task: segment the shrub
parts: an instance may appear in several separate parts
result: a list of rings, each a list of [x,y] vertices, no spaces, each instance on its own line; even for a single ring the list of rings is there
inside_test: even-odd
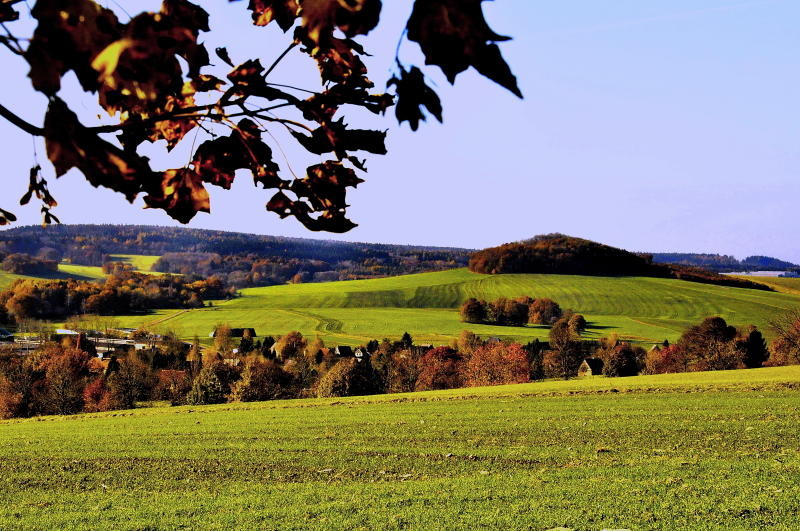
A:
[[[529,323],[533,324],[548,325],[552,325],[562,317],[562,311],[559,305],[549,298],[543,298],[541,299],[537,299],[529,306]]]
[[[217,375],[214,365],[206,365],[200,372],[192,384],[192,388],[187,397],[187,403],[192,405],[213,404],[225,402],[226,394],[222,383]]]
[[[157,383],[153,390],[153,397],[162,400],[168,400],[171,405],[179,405],[185,402],[186,396],[192,387],[192,383],[186,371],[165,369],[160,371],[159,370]]]
[[[645,359],[645,367],[644,372],[647,374],[661,374],[685,372],[687,363],[684,354],[675,344],[663,347],[655,347],[647,352]]]
[[[360,362],[354,358],[348,358],[339,362],[322,377],[317,387],[317,397],[336,397],[365,395],[377,393],[379,389],[379,382],[377,376],[369,363],[365,361]]]
[[[626,377],[638,375],[640,371],[639,360],[641,356],[629,343],[623,343],[619,345],[608,355],[603,367],[603,374],[610,377]]]
[[[465,365],[465,382],[467,386],[482,386],[518,383],[524,383],[529,381],[529,367],[526,353],[520,344],[514,343],[510,344],[499,342],[494,342],[476,349],[469,358]]]
[[[241,379],[232,386],[231,400],[245,402],[271,400],[286,397],[292,382],[292,376],[271,360],[260,361],[251,360],[247,362],[241,374]]]
[[[386,388],[389,393],[395,393],[410,392],[415,390],[420,370],[420,359],[410,350],[406,349],[392,354],[387,368],[386,383]]]
[[[461,367],[463,359],[459,353],[448,347],[436,347],[427,352],[421,359],[419,363],[420,368],[415,388],[419,391],[428,390],[449,389],[461,387],[463,383]]]

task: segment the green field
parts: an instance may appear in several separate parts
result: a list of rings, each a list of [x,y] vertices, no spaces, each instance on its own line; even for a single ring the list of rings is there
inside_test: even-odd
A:
[[[356,398],[283,401],[198,407],[154,408],[109,413],[0,422],[0,528],[168,529],[183,528],[452,529],[456,528],[543,529],[562,526],[574,529],[800,529],[800,367],[739,371],[558,382]]]
[[[466,327],[481,335],[527,341],[535,337],[546,338],[549,329],[540,326],[510,327],[465,324],[459,320],[458,307],[468,296],[491,300],[501,296],[551,297],[565,307],[583,313],[589,322],[588,339],[615,333],[633,340],[657,342],[676,339],[685,328],[708,316],[719,315],[739,326],[754,324],[768,333],[768,321],[787,309],[800,307],[800,295],[716,286],[676,280],[640,277],[599,277],[563,275],[481,275],[458,269],[449,271],[378,279],[327,283],[287,285],[241,290],[242,297],[230,301],[214,303],[213,307],[189,311],[161,311],[151,315],[122,318],[124,326],[146,326],[159,331],[172,330],[189,340],[194,334],[206,338],[216,324],[226,322],[239,327],[255,327],[259,335],[279,335],[295,329],[309,336],[319,335],[329,344],[361,344],[373,338],[400,337],[404,331],[410,331],[418,343],[447,343]]]
[[[15,280],[20,279],[62,279],[73,278],[77,280],[99,280],[105,277],[101,267],[76,265],[74,264],[60,263],[58,266],[58,272],[48,275],[42,275],[34,277],[13,274],[0,270],[0,290],[4,289]],[[159,256],[143,255],[133,255],[115,254],[111,255],[112,261],[120,261],[127,262],[133,265],[137,271],[150,274],[152,265],[158,260]]]

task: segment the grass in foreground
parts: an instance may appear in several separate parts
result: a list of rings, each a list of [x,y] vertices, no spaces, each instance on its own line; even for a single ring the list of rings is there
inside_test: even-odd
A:
[[[145,527],[374,529],[379,528],[546,528],[564,526],[576,529],[800,528],[800,391],[800,367],[563,382],[331,400],[305,400],[199,407],[159,408],[61,418],[0,422],[0,527],[140,528]]]

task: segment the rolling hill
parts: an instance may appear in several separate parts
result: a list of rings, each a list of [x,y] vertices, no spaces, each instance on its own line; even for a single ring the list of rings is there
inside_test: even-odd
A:
[[[173,330],[188,339],[195,335],[205,339],[216,324],[226,322],[238,327],[255,327],[259,335],[279,335],[295,329],[309,336],[319,335],[329,344],[361,344],[372,338],[398,337],[408,330],[419,343],[447,343],[467,328],[481,335],[526,341],[547,336],[548,329],[542,326],[512,327],[467,324],[460,321],[457,307],[470,296],[490,300],[501,296],[512,297],[524,295],[553,298],[563,306],[584,314],[589,322],[586,338],[595,338],[614,333],[633,340],[652,342],[676,339],[685,328],[707,316],[719,315],[737,326],[756,325],[768,334],[768,320],[785,310],[800,307],[800,296],[796,293],[783,293],[710,285],[671,279],[644,277],[612,277],[535,274],[481,275],[462,268],[448,271],[363,280],[250,288],[241,290],[241,297],[198,310],[163,310],[152,315],[123,317],[120,322],[127,326],[145,326],[158,330]]]

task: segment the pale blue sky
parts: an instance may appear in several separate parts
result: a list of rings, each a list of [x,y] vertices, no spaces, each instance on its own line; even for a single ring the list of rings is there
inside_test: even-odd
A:
[[[270,234],[381,242],[481,247],[557,231],[636,250],[717,252],[739,256],[766,254],[800,262],[796,233],[800,218],[799,90],[800,2],[793,0],[561,0],[557,1],[499,0],[483,4],[495,31],[515,38],[501,47],[526,96],[523,101],[472,72],[462,75],[453,89],[436,68],[425,71],[437,85],[445,107],[445,124],[429,123],[416,133],[388,118],[353,118],[352,124],[389,129],[389,156],[371,156],[366,182],[350,194],[351,217],[360,226],[342,237],[310,232],[291,219],[283,221],[263,209],[270,192],[258,191],[244,175],[230,192],[212,189],[212,215],[200,214],[188,226]],[[175,224],[163,213],[128,205],[120,194],[94,189],[79,176],[69,174],[50,186],[61,205],[54,211],[65,223],[118,223]],[[262,55],[267,63],[285,46],[279,28],[249,28],[244,1],[230,5],[220,0],[198,2],[212,12],[212,28],[220,33],[206,38],[210,49],[225,42],[236,60]],[[21,223],[38,223],[38,207],[17,207],[33,159],[31,139],[2,121],[3,184],[0,206],[18,213]],[[382,25],[363,41],[375,57],[370,59],[371,77],[381,86],[387,77],[398,36],[410,10],[411,0],[386,0]],[[44,99],[30,93],[25,65],[8,53],[0,53],[5,80],[0,102],[40,124]],[[281,66],[275,76],[313,86],[315,69],[300,57]],[[188,145],[167,159],[156,148],[147,150],[156,167],[173,167],[188,158]],[[280,142],[295,170],[314,162],[286,142]],[[400,54],[404,60],[421,64],[416,44],[406,42]],[[131,12],[159,4],[154,1],[117,1]],[[89,97],[80,104],[84,118],[96,112]]]

